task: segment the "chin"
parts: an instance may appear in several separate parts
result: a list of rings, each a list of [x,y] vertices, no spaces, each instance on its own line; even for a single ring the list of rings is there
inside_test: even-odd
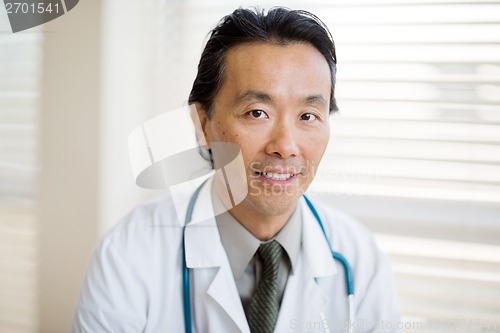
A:
[[[298,201],[299,197],[295,196],[291,196],[285,193],[278,195],[267,195],[269,196],[261,195],[247,198],[252,208],[260,214],[266,216],[278,216],[289,212],[294,209]]]

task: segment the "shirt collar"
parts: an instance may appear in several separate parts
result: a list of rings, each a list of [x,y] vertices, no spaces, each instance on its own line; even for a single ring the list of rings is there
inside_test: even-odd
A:
[[[241,277],[245,269],[248,265],[262,242],[252,234],[235,219],[228,211],[216,216],[216,220],[222,243],[228,258],[234,277],[237,278]],[[273,239],[279,242],[286,252],[291,262],[291,271],[293,274],[298,259],[301,246],[302,234],[301,235],[302,223],[301,205],[297,204],[296,208],[285,225]],[[221,203],[214,189],[212,189],[212,198],[214,205],[220,207]]]
[[[283,247],[287,253],[290,259],[291,265],[291,273],[293,273],[297,263],[301,246],[302,236],[302,221],[301,206],[298,202],[294,211],[285,225],[278,233],[275,238]]]

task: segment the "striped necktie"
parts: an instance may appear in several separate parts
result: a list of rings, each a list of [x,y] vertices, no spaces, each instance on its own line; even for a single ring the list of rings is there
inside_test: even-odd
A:
[[[248,320],[251,333],[272,333],[277,321],[279,310],[278,283],[278,274],[281,256],[283,249],[276,240],[267,243],[261,244],[257,252],[262,263],[263,269],[262,279],[256,289],[250,302],[248,314]]]

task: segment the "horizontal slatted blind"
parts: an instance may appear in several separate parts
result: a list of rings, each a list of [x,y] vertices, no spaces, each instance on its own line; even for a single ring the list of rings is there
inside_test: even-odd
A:
[[[39,86],[42,54],[41,45],[42,35],[36,27],[28,32],[12,34],[5,10],[0,10],[0,331],[12,333],[37,332],[37,276],[38,272],[37,233],[38,228],[37,207],[38,148]]]
[[[333,203],[341,206],[376,231],[381,246],[391,255],[407,331],[472,332],[485,327],[492,331],[500,330],[500,2],[437,2],[430,1],[388,2],[365,1],[337,6],[324,4],[314,9],[331,28],[338,47],[339,65],[337,94],[341,111],[331,119],[332,137],[315,189]]]

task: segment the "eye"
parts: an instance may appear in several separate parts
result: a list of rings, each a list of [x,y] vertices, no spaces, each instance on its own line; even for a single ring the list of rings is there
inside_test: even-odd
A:
[[[315,115],[311,113],[305,113],[301,115],[300,119],[307,122],[311,122],[317,119],[316,115]]]
[[[258,119],[262,119],[267,117],[267,115],[264,111],[260,110],[252,110],[248,112],[248,114],[251,118]]]

